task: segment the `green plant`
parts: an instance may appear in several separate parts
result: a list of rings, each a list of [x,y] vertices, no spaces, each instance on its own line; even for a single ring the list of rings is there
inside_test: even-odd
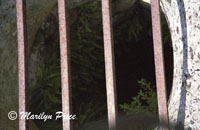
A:
[[[100,2],[91,2],[93,3],[88,3],[74,9],[70,10],[70,45],[71,67],[72,90],[73,94],[72,96],[73,104],[73,114],[77,114],[77,119],[74,123],[76,127],[80,126],[89,121],[100,116],[102,112],[107,109],[101,104],[105,104],[105,99],[101,97],[104,93],[104,89],[101,88],[104,87],[104,64],[103,45],[103,41],[101,24],[101,13]],[[40,28],[39,32],[45,32],[45,48],[46,52],[45,55],[44,64],[40,70],[40,76],[36,86],[35,85],[31,93],[31,111],[35,113],[43,112],[53,114],[57,111],[61,111],[61,79],[60,66],[59,41],[59,37],[57,16],[51,14],[42,28]],[[57,127],[61,127],[61,121],[49,121],[50,123],[41,124],[44,122],[39,122],[42,129],[42,126],[50,129],[57,129]],[[95,104],[98,99],[99,104]],[[48,125],[53,124],[55,125]]]
[[[61,90],[60,85],[61,87],[61,81],[60,76],[61,78],[60,71],[60,67],[56,65],[56,63],[53,64],[51,61],[53,60],[47,60],[48,63],[44,64],[41,68],[40,71],[40,77],[37,86],[35,86],[31,92],[31,97],[32,97],[31,101],[31,105],[34,106],[34,112],[40,112],[41,109],[46,112],[53,113],[60,109],[61,107]],[[51,66],[47,66],[46,64],[49,64],[52,63]],[[51,59],[50,57],[49,59]]]
[[[74,31],[70,31],[70,46],[71,60],[72,78],[74,91],[81,93],[84,93],[87,89],[87,92],[91,94],[95,92],[93,91],[89,91],[100,88],[99,83],[103,81],[104,79],[103,74],[104,76],[104,62],[103,47],[102,26],[100,21],[101,19],[101,9],[100,2],[91,2],[93,3],[85,4],[79,7],[72,11],[75,17],[71,20],[70,21],[70,29]]]
[[[75,124],[75,128],[81,127],[83,129],[88,126],[86,125],[87,123],[102,117],[103,114],[104,116],[106,109],[106,104],[103,105],[103,104],[98,103],[94,101],[90,101],[89,103],[82,103],[79,105],[79,109],[77,109],[77,117],[74,123]]]
[[[70,17],[69,15],[70,23],[70,44],[71,66],[72,75],[73,109],[74,114],[77,114],[77,118],[75,122],[76,127],[83,125],[87,122],[99,117],[106,107],[101,107],[105,102],[104,96],[106,98],[105,91],[104,64],[102,28],[101,7],[101,2],[91,2],[70,10]],[[51,14],[48,25],[44,29],[39,31],[48,32],[45,38],[49,51],[47,54],[45,64],[41,67],[40,78],[37,85],[32,92],[31,104],[36,112],[43,111],[53,113],[56,111],[61,110],[61,92],[59,48],[59,37],[57,16]],[[114,35],[115,45],[120,44],[125,47],[124,51],[133,51],[129,44],[138,44],[141,40],[151,36],[151,27],[149,30],[150,17],[149,10],[138,7],[136,9],[123,12],[122,22],[116,22],[114,25]],[[127,112],[146,110],[154,112],[157,111],[156,93],[144,79],[139,82],[141,90],[133,100],[131,104],[127,104],[121,105],[123,110]],[[98,100],[99,104],[95,104]],[[128,38],[124,37],[128,35]]]
[[[155,86],[151,86],[151,83],[146,81],[145,79],[142,79],[138,81],[139,84],[141,88],[137,95],[137,96],[132,98],[132,102],[129,104],[121,104],[120,107],[125,113],[130,114],[136,113],[139,112],[147,112],[156,113],[157,111],[157,98],[155,88]]]

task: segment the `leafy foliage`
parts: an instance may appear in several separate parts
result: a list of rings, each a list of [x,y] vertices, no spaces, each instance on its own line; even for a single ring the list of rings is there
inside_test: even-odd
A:
[[[100,21],[101,17],[100,2],[94,3],[86,4],[79,7],[70,11],[70,50],[71,54],[72,88],[73,93],[72,97],[73,103],[73,113],[77,115],[77,118],[74,123],[75,127],[81,126],[84,127],[84,123],[92,120],[92,119],[100,117],[106,110],[106,106],[103,104],[106,104],[105,96],[103,96],[105,93],[103,88],[105,83],[104,74],[104,65],[103,44],[101,23]],[[59,46],[59,37],[57,15],[51,14],[45,23],[41,28],[39,34],[46,32],[45,43],[46,48],[45,64],[41,68],[40,73],[40,77],[37,84],[31,92],[31,111],[35,113],[43,112],[44,111],[54,115],[56,112],[61,110],[61,80]],[[45,129],[54,129],[61,128],[61,121],[54,122],[48,121],[50,123],[46,123],[40,128]],[[99,103],[95,103],[98,99]],[[40,121],[38,124],[42,125]],[[54,25],[56,26],[49,26]]]
[[[139,84],[141,88],[137,95],[138,96],[136,96],[132,98],[132,102],[129,104],[121,104],[120,107],[122,109],[128,114],[131,114],[139,112],[147,112],[156,113],[157,111],[157,100],[156,91],[154,90],[155,88],[155,86],[152,86],[151,88],[151,83],[146,81],[145,79],[142,79],[138,81]]]
[[[70,28],[74,31],[70,31],[71,51],[72,73],[72,77],[74,92],[75,90],[78,94],[86,92],[91,94],[95,92],[93,91],[102,87],[100,85],[99,87],[99,82],[105,82],[103,77],[104,73],[104,65],[103,44],[102,31],[100,19],[101,19],[101,7],[99,2],[94,2],[96,3],[92,3],[84,5],[72,11],[73,16],[75,15],[71,21]]]
[[[46,64],[44,64],[41,68],[40,73],[40,77],[37,86],[34,87],[34,90],[32,90],[32,97],[33,97],[31,101],[32,104],[38,104],[34,106],[34,111],[38,111],[42,109],[41,108],[46,111],[52,113],[56,112],[55,109],[59,109],[61,108],[56,104],[61,104],[61,90],[60,85],[61,87],[60,76],[61,76],[60,71],[60,67],[58,66],[57,65],[59,61],[60,60],[55,61],[52,59],[56,59],[57,55],[55,54],[58,52],[54,51],[51,56],[51,58],[49,58],[46,60]],[[46,66],[50,64],[52,65],[50,66]],[[52,109],[53,107],[54,109]]]
[[[74,123],[76,128],[80,126],[85,127],[84,124],[101,116],[106,112],[106,102],[104,70],[103,39],[102,35],[101,8],[100,2],[93,2],[70,10],[69,20],[70,18],[70,49],[72,78],[73,104],[73,113],[78,115]],[[45,64],[41,67],[40,76],[38,83],[31,92],[32,94],[31,105],[34,112],[39,112],[43,111],[51,113],[54,113],[61,110],[61,83],[60,74],[59,37],[57,15],[51,14],[45,23],[45,26],[40,28],[40,33],[47,32],[45,39],[46,39],[46,46],[47,52],[45,60]],[[129,44],[135,44],[146,36],[149,37],[152,35],[149,26],[151,26],[151,19],[147,19],[151,16],[146,9],[138,5],[133,11],[132,9],[127,13],[123,13],[119,18],[124,20],[114,23],[114,30],[115,44],[121,44],[125,49],[125,51],[131,51]],[[140,111],[149,111],[153,113],[157,113],[157,106],[156,93],[150,83],[143,79],[137,82],[140,84],[141,89],[136,97],[133,97],[131,104],[124,104],[119,106],[127,113],[132,113]],[[45,129],[61,129],[61,122],[50,122]],[[128,39],[125,39],[124,36],[128,36]],[[116,54],[120,53],[117,49]],[[122,22],[126,21],[126,23]]]
[[[78,118],[75,121],[75,128],[80,128],[80,126],[82,130],[83,129],[87,127],[87,125],[84,125],[87,123],[97,119],[98,118],[99,118],[103,115],[104,115],[106,106],[105,103],[103,106],[101,103],[97,103],[97,102],[92,101],[86,104],[87,103],[81,103],[79,107],[78,113],[77,114]]]

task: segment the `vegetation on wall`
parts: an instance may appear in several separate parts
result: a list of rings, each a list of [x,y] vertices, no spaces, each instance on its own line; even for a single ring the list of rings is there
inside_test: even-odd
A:
[[[74,123],[75,127],[81,127],[85,123],[103,115],[106,111],[106,104],[104,70],[104,65],[103,44],[101,22],[101,11],[100,2],[94,3],[86,4],[70,11],[69,20],[70,18],[70,48],[72,80],[73,102],[73,113],[77,115],[77,118]],[[61,111],[61,88],[60,69],[59,36],[57,16],[54,11],[42,26],[40,29],[38,34],[44,33],[46,37],[45,38],[46,53],[45,60],[45,64],[41,67],[40,76],[37,86],[35,86],[31,93],[32,95],[31,104],[33,113],[39,113],[45,111],[46,113],[53,114],[57,111]],[[57,121],[51,129],[55,129],[55,126],[61,129],[61,121]],[[43,129],[50,129],[49,127],[49,123],[45,123],[46,125],[41,128]],[[99,99],[99,103],[95,102]],[[41,122],[38,122],[39,126]],[[52,124],[51,120],[50,124]]]
[[[129,104],[121,104],[120,107],[126,114],[132,114],[140,112],[150,112],[154,114],[156,114],[158,110],[157,109],[157,97],[155,89],[155,86],[151,86],[151,83],[146,81],[145,79],[142,79],[138,81],[138,82],[140,89],[137,95],[132,98],[132,102]]]
[[[86,4],[69,11],[70,13],[69,17],[70,21],[70,48],[72,80],[73,102],[73,113],[77,115],[77,118],[74,122],[75,128],[81,127],[84,128],[84,124],[90,121],[100,118],[106,114],[106,99],[104,63],[103,38],[101,14],[101,2],[91,2],[93,3]],[[61,87],[60,70],[59,37],[57,14],[53,11],[39,30],[38,34],[44,33],[45,39],[45,45],[46,49],[45,60],[45,64],[41,67],[40,76],[38,83],[31,92],[31,112],[38,113],[45,111],[47,113],[53,114],[57,111],[61,111]],[[114,24],[114,38],[116,46],[116,56],[120,56],[123,51],[131,51],[132,46],[129,44],[136,44],[142,41],[146,37],[151,37],[151,26],[150,13],[148,9],[139,4],[137,6],[130,10],[117,15],[118,16],[113,16]],[[131,103],[132,104],[126,104],[120,105],[122,110],[128,113],[139,111],[149,111],[155,113],[157,112],[157,104],[155,88],[149,84],[150,83],[143,79],[137,82],[140,84],[140,90]],[[56,122],[50,121],[42,125],[43,122],[38,121],[37,124],[42,129],[62,129],[61,120]],[[124,36],[128,36],[128,39],[125,39]],[[166,38],[167,43],[170,38]]]

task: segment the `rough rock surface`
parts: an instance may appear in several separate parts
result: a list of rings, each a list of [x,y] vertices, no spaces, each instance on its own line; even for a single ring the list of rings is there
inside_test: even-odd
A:
[[[176,127],[180,129],[189,129],[196,130],[200,129],[200,97],[200,49],[200,1],[198,0],[161,0],[161,5],[164,12],[170,29],[173,47],[174,65],[174,70],[173,85],[168,108],[169,114],[169,118],[170,122],[177,125]]]

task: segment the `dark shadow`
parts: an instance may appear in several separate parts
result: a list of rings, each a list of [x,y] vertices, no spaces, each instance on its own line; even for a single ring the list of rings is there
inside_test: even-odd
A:
[[[172,87],[173,73],[173,51],[172,46],[168,44],[169,45],[165,45],[163,46],[164,56],[164,65],[165,71],[166,83],[167,99],[168,101],[171,91]],[[171,44],[171,41],[170,42]]]
[[[136,114],[124,115],[119,115],[118,117],[117,124],[117,128],[116,130],[150,130],[161,130],[161,127],[159,126],[162,126],[162,129],[168,129],[168,122],[159,122],[158,116],[153,114],[147,113],[134,113]],[[112,128],[108,129],[108,120],[106,118],[101,120],[91,122],[91,123],[93,127],[91,128],[77,129],[75,130],[111,130],[115,128],[111,127]],[[172,125],[174,128],[176,124],[174,123]],[[179,130],[177,129],[172,129],[175,130]]]
[[[177,3],[179,11],[181,25],[181,29],[183,44],[183,64],[182,81],[181,92],[180,103],[178,113],[177,120],[176,129],[180,129],[182,130],[184,129],[185,113],[186,97],[186,81],[189,75],[188,70],[188,66],[187,59],[188,55],[187,52],[188,46],[187,35],[187,31],[186,16],[184,2],[181,0],[177,0]],[[177,29],[178,31],[178,26]]]

